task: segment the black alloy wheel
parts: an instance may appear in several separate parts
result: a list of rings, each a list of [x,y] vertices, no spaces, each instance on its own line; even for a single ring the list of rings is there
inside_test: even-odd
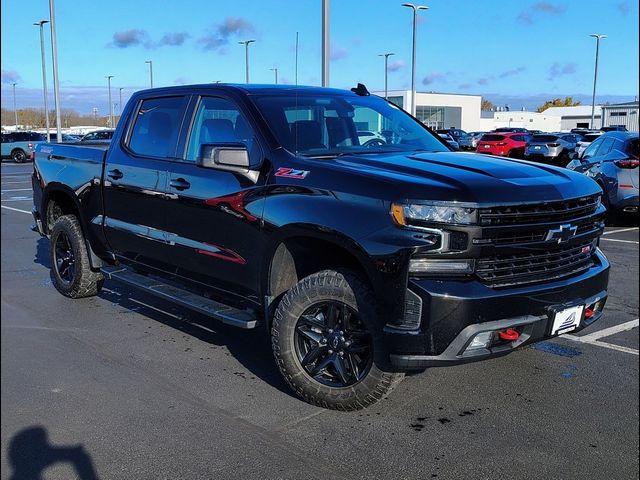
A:
[[[75,257],[72,243],[65,232],[60,232],[56,239],[55,245],[53,251],[53,263],[57,273],[60,278],[65,284],[69,285],[73,283],[75,276]]]
[[[332,387],[348,387],[358,382],[365,377],[371,366],[373,357],[372,352],[373,338],[359,318],[356,311],[344,303],[332,300],[315,304],[305,311],[299,319],[295,331],[295,348],[298,361],[310,377],[323,384]]]

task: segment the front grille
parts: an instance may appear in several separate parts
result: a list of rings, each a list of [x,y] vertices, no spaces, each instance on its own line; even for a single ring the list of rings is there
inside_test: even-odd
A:
[[[520,227],[509,227],[504,231],[493,232],[487,228],[483,234],[482,239],[473,241],[477,244],[502,246],[535,243],[544,241],[551,226],[547,224],[536,224],[524,230]],[[576,234],[578,236],[591,233],[596,234],[604,225],[602,219],[599,215],[598,218],[590,217],[576,221],[569,222],[577,227]],[[498,230],[503,230],[499,227]]]
[[[506,255],[497,255],[487,258],[479,259],[476,264],[476,273],[482,281],[493,287],[518,285],[548,281],[554,279],[575,275],[589,269],[593,264],[592,256],[595,247],[593,241],[574,246],[558,246],[553,248]]]
[[[594,195],[592,196],[558,202],[554,202],[529,205],[501,206],[482,209],[479,212],[481,225],[486,226],[515,225],[520,225],[542,223],[548,224],[570,220],[590,215],[596,211],[600,202],[600,195]]]

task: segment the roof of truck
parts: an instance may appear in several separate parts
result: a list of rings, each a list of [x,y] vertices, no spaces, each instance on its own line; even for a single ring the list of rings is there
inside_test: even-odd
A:
[[[221,83],[208,83],[206,84],[182,85],[176,86],[156,88],[152,90],[143,90],[136,93],[143,94],[149,92],[168,91],[177,90],[175,91],[196,90],[200,91],[209,89],[213,90],[242,91],[248,94],[268,94],[289,92],[293,92],[313,94],[357,95],[349,90],[313,86],[281,84],[276,85],[272,84],[243,84]]]

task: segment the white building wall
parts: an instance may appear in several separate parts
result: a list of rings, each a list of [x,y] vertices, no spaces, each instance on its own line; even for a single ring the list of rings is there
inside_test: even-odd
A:
[[[544,132],[553,132],[560,131],[561,125],[561,117],[547,115],[543,113],[524,111],[504,111],[502,112],[494,112],[493,118],[484,118],[480,119],[481,131],[490,131],[496,128],[504,127],[525,128],[531,130],[540,130]]]

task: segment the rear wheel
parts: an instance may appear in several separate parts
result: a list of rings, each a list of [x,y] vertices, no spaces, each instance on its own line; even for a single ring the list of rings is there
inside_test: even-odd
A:
[[[326,408],[341,410],[356,410],[372,405],[388,394],[405,374],[392,372],[388,365],[388,353],[385,347],[372,292],[354,273],[327,270],[305,277],[283,297],[276,311],[271,331],[274,356],[284,378],[296,393],[307,402]]]
[[[76,217],[72,215],[63,215],[56,220],[52,230],[50,239],[51,243],[50,252],[53,284],[61,294],[71,298],[80,298],[96,295],[101,290],[104,279],[102,273],[91,270],[87,249],[81,228]]]
[[[22,163],[26,161],[27,157],[26,153],[21,149],[16,149],[12,151],[11,156],[12,160],[16,163]]]

